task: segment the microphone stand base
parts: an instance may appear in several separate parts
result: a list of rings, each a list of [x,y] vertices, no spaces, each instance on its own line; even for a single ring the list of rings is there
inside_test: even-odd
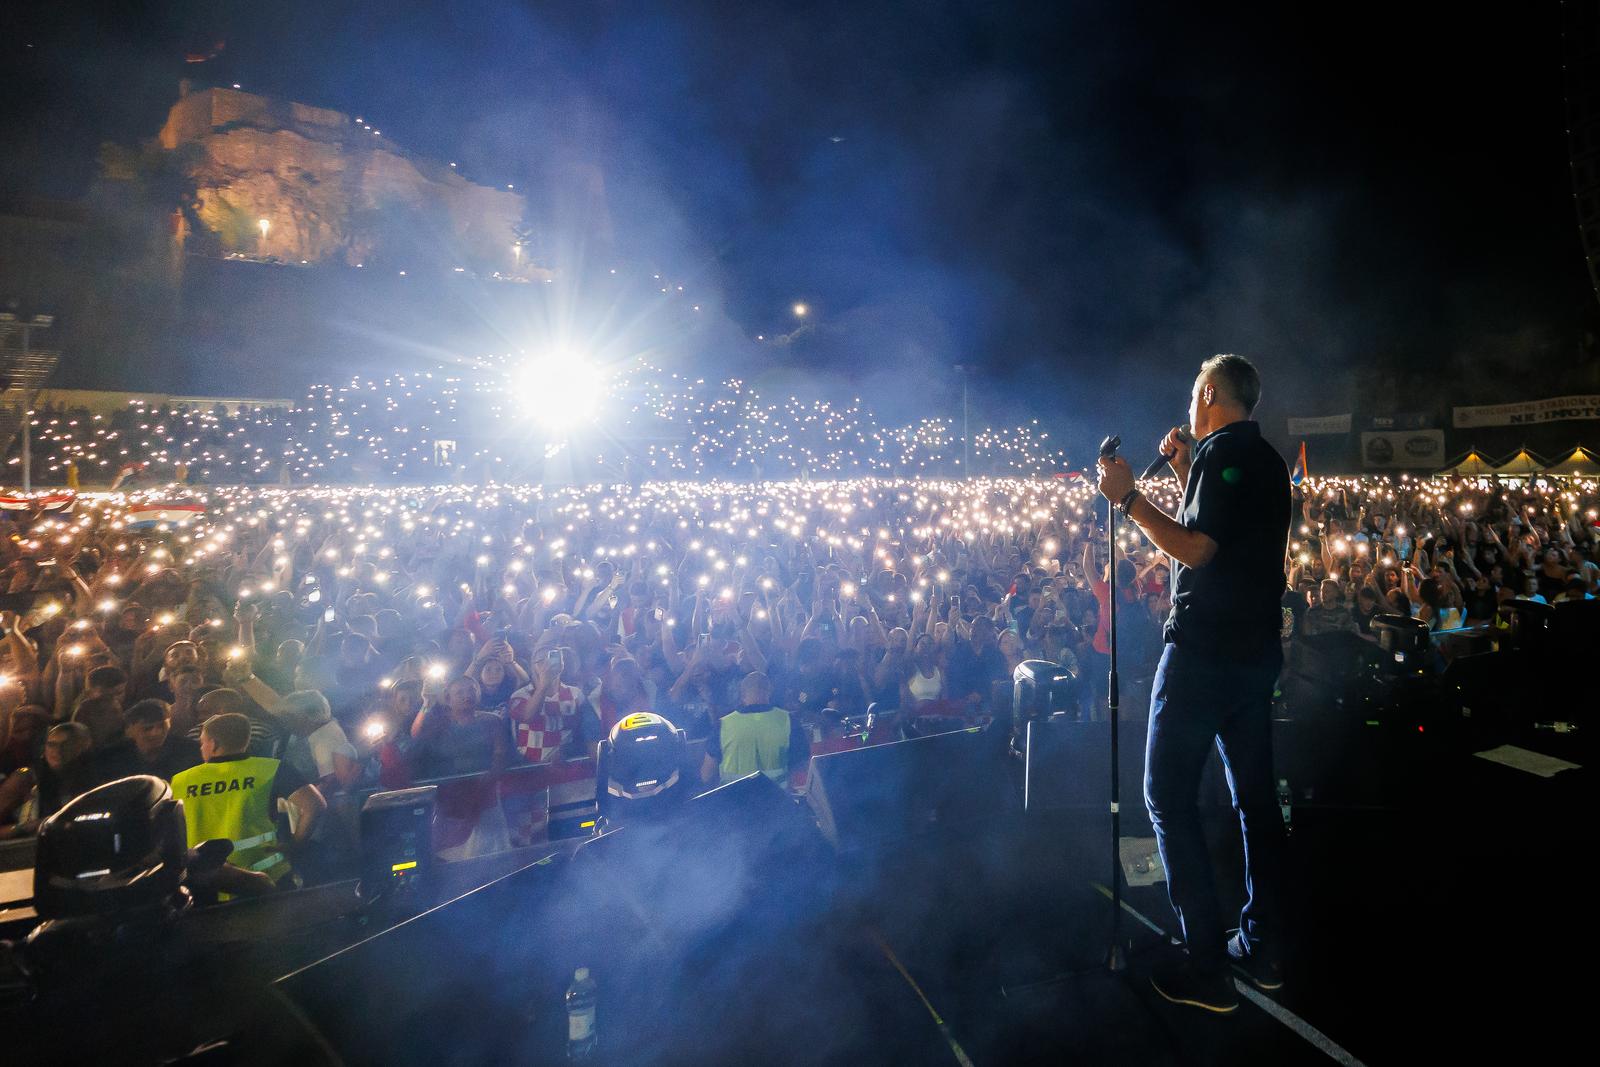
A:
[[[1129,946],[1119,937],[1113,941],[1107,953],[1105,961],[1106,969],[1111,973],[1121,975],[1126,973],[1128,968]]]

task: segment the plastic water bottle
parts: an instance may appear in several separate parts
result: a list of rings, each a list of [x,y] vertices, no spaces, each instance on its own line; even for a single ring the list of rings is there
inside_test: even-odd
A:
[[[598,1043],[596,1025],[597,988],[587,967],[576,968],[573,980],[565,995],[565,1004],[568,1017],[568,1059],[578,1063],[594,1059]]]

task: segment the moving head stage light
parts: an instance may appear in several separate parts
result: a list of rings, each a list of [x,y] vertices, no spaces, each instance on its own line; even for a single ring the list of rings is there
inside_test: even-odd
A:
[[[186,831],[182,808],[165,780],[142,774],[117,780],[80,795],[44,822],[39,829],[35,869],[34,908],[45,919],[106,915],[162,905],[180,892],[185,863]]]

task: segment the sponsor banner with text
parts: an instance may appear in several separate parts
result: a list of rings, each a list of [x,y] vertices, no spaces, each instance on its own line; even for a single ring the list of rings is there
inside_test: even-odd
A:
[[[1287,422],[1287,430],[1290,437],[1317,435],[1341,434],[1350,432],[1352,427],[1352,414],[1345,414],[1317,417],[1288,417]]]
[[[1403,432],[1381,431],[1361,433],[1362,465],[1368,469],[1436,469],[1444,464],[1444,432],[1436,429]]]
[[[1600,394],[1559,396],[1541,400],[1486,406],[1458,407],[1453,408],[1453,425],[1458,428],[1471,428],[1495,426],[1534,425],[1556,421],[1600,419]]]
[[[1432,428],[1434,420],[1432,413],[1418,412],[1403,412],[1386,415],[1374,415],[1369,417],[1365,429],[1380,431],[1412,431]]]

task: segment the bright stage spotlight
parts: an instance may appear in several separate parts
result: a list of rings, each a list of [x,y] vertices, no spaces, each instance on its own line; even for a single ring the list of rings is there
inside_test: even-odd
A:
[[[604,391],[604,378],[598,370],[575,355],[561,353],[536,358],[524,364],[512,374],[512,384],[517,400],[536,422],[551,430],[567,429],[592,416],[598,407]]]

